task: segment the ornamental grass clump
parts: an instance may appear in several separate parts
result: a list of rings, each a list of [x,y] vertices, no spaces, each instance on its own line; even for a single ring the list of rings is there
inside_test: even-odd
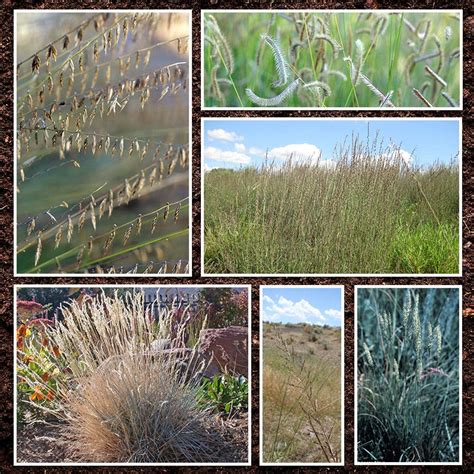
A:
[[[199,384],[209,361],[199,357],[196,351],[186,347],[187,315],[188,307],[182,308],[181,319],[177,322],[175,311],[162,308],[155,315],[153,306],[145,305],[144,291],[128,291],[121,295],[117,289],[111,296],[102,293],[74,300],[62,306],[63,319],[55,324],[41,325],[41,343],[23,334],[17,350],[18,389],[30,395],[23,403],[34,407],[37,419],[47,417],[60,423],[69,457],[78,461],[91,462],[212,462],[222,458],[226,443],[216,428],[211,407],[200,399]],[[167,336],[167,350],[156,350],[152,342]],[[51,373],[53,377],[44,378],[44,373]]]
[[[358,315],[357,408],[357,460],[365,462],[458,462],[460,457],[459,400],[459,288],[407,289],[358,289]]]
[[[188,14],[173,12],[137,12],[125,11],[112,13],[47,13],[40,23],[36,17],[41,12],[17,12],[16,138],[17,268],[19,273],[92,273],[96,274],[135,273],[188,273],[188,212],[189,148],[188,125],[189,95],[189,39]],[[37,34],[39,44],[32,46],[30,28]]]

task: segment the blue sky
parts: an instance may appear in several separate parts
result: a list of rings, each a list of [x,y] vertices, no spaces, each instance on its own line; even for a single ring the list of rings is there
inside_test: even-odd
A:
[[[303,120],[295,119],[273,120],[224,120],[214,119],[205,121],[203,127],[204,150],[203,152],[204,166],[206,170],[218,167],[235,168],[261,164],[267,150],[272,161],[283,162],[291,153],[303,157],[317,157],[321,153],[321,159],[330,161],[333,157],[334,146],[342,144],[347,136],[349,142],[352,132],[365,142],[369,123],[370,137],[374,138],[377,132],[387,145],[392,142],[401,147],[409,160],[417,166],[427,166],[437,161],[447,163],[459,152],[459,122],[446,120],[400,120],[340,120],[336,119],[320,120]]]
[[[332,326],[341,326],[341,320],[343,316],[343,309],[341,306],[341,289],[337,288],[317,288],[308,286],[303,288],[286,287],[284,288],[267,288],[263,287],[261,304],[263,321],[271,322],[292,323],[305,323],[322,325],[326,324]]]

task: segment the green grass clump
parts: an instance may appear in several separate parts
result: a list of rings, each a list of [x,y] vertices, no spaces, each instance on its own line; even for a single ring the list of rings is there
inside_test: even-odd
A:
[[[357,460],[364,462],[458,462],[460,453],[459,434],[459,292],[458,288],[405,289],[377,289],[359,289],[358,297],[357,426]]]
[[[218,12],[204,14],[204,105],[210,107],[429,107],[459,107],[460,95],[460,14],[444,12],[407,12],[400,13],[374,12],[312,12],[286,11],[269,13],[259,12]]]
[[[448,165],[436,164],[427,169],[407,168],[397,150],[377,143],[365,143],[355,137],[352,144],[339,150],[332,166],[291,159],[280,167],[271,164],[256,168],[245,168],[235,171],[218,169],[206,173],[204,181],[204,204],[205,272],[213,273],[456,273],[459,265],[458,165],[454,163]]]

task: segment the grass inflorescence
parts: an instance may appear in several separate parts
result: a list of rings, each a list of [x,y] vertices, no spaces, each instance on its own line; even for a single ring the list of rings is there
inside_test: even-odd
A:
[[[17,115],[17,267],[19,273],[185,273],[188,269],[187,239],[189,147],[188,138],[188,36],[186,15],[172,13],[122,12],[124,13],[51,14],[41,27],[31,12],[18,14]],[[30,23],[46,46],[36,51],[24,40],[25,21]],[[64,32],[58,31],[53,25],[59,14],[64,23]]]
[[[460,14],[437,12],[319,12],[282,11],[269,13],[260,12],[204,13],[204,105],[210,107],[444,107],[460,107]]]

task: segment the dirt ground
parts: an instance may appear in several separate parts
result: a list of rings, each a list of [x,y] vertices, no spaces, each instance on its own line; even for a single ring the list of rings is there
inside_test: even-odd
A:
[[[17,462],[22,463],[55,463],[62,462],[67,463],[80,462],[81,460],[68,453],[68,441],[63,431],[64,425],[60,423],[37,423],[18,426],[17,445]],[[229,448],[223,454],[222,462],[246,462],[248,457],[248,418],[246,414],[240,413],[229,419],[225,417],[216,416],[213,421],[213,429],[217,430],[228,444]]]

